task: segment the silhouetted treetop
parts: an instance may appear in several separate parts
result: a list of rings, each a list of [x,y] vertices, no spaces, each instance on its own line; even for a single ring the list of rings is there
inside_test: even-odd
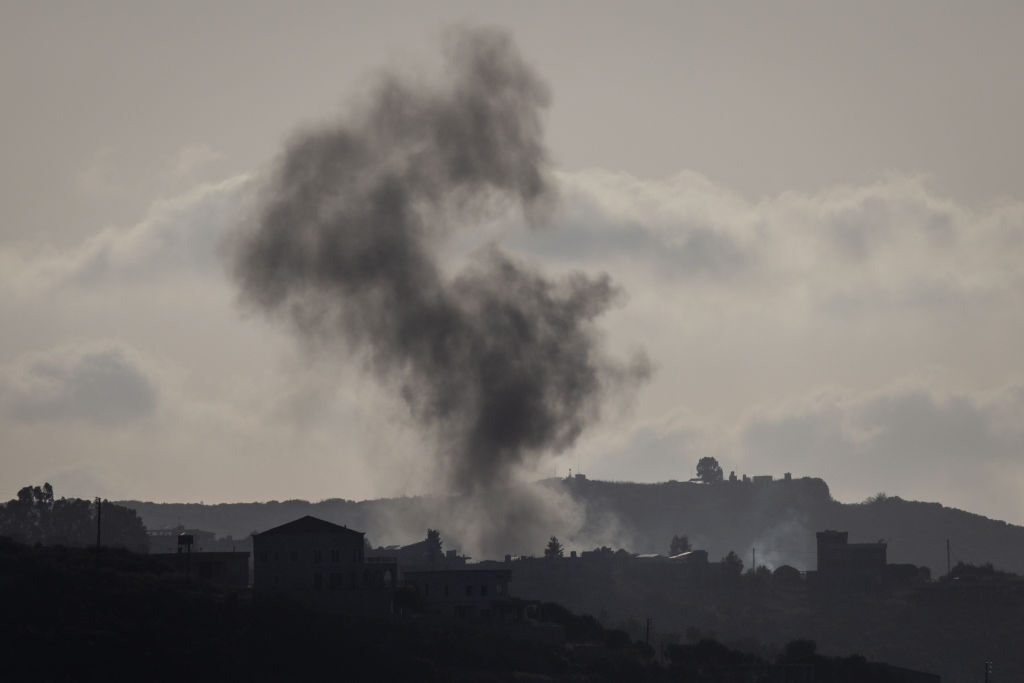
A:
[[[696,470],[699,479],[707,483],[719,482],[723,480],[723,470],[716,459],[710,456],[706,456],[701,458],[698,462]]]
[[[692,548],[687,535],[673,535],[670,543],[669,554],[672,556],[687,552],[689,552]]]
[[[0,506],[0,536],[8,536],[17,541],[28,544],[59,545],[70,547],[81,547],[95,544],[97,513],[96,504],[82,499],[74,498],[55,499],[52,486],[46,482],[43,486],[26,486],[19,491],[16,498]],[[142,553],[148,551],[148,540],[141,519],[132,509],[103,500],[101,520],[101,541],[104,546],[119,547]]]
[[[737,576],[741,575],[744,566],[743,562],[734,551],[730,551],[723,559],[721,563],[722,570],[726,575],[733,576],[733,575]]]
[[[545,558],[552,559],[562,558],[564,555],[564,550],[562,545],[556,537],[552,536],[550,539],[548,544],[544,551]]]

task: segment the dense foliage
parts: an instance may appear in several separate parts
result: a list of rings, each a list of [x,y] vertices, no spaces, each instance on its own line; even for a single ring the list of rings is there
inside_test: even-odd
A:
[[[544,551],[544,557],[548,559],[556,559],[564,557],[564,550],[562,545],[555,536],[551,536],[549,542]]]
[[[716,459],[707,455],[699,460],[696,469],[697,477],[702,481],[706,483],[713,483],[723,481],[723,470]]]
[[[133,509],[105,501],[92,502],[75,498],[55,498],[52,486],[47,482],[42,486],[26,486],[19,491],[16,498],[0,506],[0,535],[28,544],[55,545],[71,547],[82,547],[96,544],[98,526],[102,546],[124,548],[138,552],[146,552],[148,547],[146,531],[141,519]],[[101,521],[97,526],[98,513]]]
[[[688,536],[684,535],[673,535],[673,536],[670,542],[669,555],[672,556],[691,551],[692,549]]]

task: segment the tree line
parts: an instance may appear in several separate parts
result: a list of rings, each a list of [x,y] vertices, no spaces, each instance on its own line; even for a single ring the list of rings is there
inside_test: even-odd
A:
[[[101,546],[118,547],[141,553],[148,552],[148,540],[142,520],[133,509],[98,499],[91,501],[75,498],[55,498],[52,486],[47,482],[42,486],[26,486],[18,491],[17,497],[0,506],[0,535],[28,545],[79,547],[91,546],[97,544],[97,529]]]

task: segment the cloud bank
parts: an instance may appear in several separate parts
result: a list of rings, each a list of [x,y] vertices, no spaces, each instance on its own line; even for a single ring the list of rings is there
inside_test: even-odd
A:
[[[28,421],[84,420],[100,426],[114,428],[153,415],[158,403],[157,389],[137,363],[128,358],[123,349],[114,347],[88,349],[68,348],[33,354],[23,358],[5,371],[0,383],[4,406],[13,419]]]
[[[963,205],[935,193],[924,178],[892,174],[867,185],[834,187],[815,193],[791,192],[750,200],[693,171],[656,181],[596,169],[582,172],[550,171],[560,202],[550,218],[558,230],[529,230],[521,217],[489,220],[471,238],[460,232],[436,248],[439,259],[463,265],[478,247],[498,242],[513,261],[534,263],[554,280],[575,271],[610,272],[628,295],[603,317],[604,341],[613,358],[644,346],[657,370],[631,413],[609,411],[557,461],[539,468],[538,475],[580,466],[592,477],[644,480],[688,478],[701,455],[717,456],[727,471],[823,476],[841,500],[856,501],[878,492],[937,501],[1019,523],[1024,521],[1020,419],[1024,332],[1024,203],[1012,200],[981,207]],[[39,252],[0,246],[0,317],[15,321],[0,338],[0,364],[5,384],[0,459],[12,487],[63,475],[67,484],[103,479],[124,488],[103,495],[205,500],[383,495],[415,490],[420,442],[415,421],[380,408],[394,400],[357,373],[304,367],[285,335],[237,312],[233,284],[223,276],[217,246],[245,203],[252,181],[241,177],[160,202],[135,226],[106,229],[75,248]],[[133,367],[155,396],[153,408],[105,422],[66,406],[85,386],[131,386]],[[56,380],[33,369],[52,349],[81,349],[57,363]],[[124,361],[90,366],[85,356],[120,348]],[[365,462],[383,462],[404,476],[380,480]],[[50,414],[24,408],[49,404]]]

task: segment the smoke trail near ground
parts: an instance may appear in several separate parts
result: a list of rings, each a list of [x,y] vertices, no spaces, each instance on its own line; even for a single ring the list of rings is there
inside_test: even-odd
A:
[[[593,321],[616,301],[618,291],[607,275],[548,278],[493,247],[485,250],[457,277],[448,277],[439,264],[438,249],[450,234],[519,207],[532,226],[544,219],[554,198],[542,136],[541,111],[550,101],[547,87],[519,56],[509,36],[500,30],[459,30],[448,35],[446,81],[432,87],[391,74],[383,78],[364,107],[335,124],[299,135],[289,145],[262,194],[255,219],[233,247],[233,268],[244,300],[273,317],[285,318],[303,339],[336,345],[348,357],[361,357],[378,380],[397,389],[419,423],[438,439],[435,457],[452,491],[468,495],[502,482],[520,466],[570,447],[610,393],[645,377],[649,370],[644,356],[620,363],[604,355]]]

